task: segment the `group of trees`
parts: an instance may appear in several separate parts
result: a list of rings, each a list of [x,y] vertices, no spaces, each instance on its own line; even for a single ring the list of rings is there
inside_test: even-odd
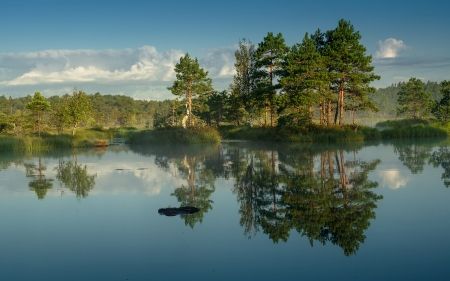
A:
[[[24,97],[15,98],[0,96],[0,134],[20,136],[34,133],[39,134],[40,131],[53,132],[62,132],[69,129],[73,135],[80,126],[97,127],[134,126],[139,127],[158,127],[176,124],[183,112],[180,101],[174,100],[156,101],[136,100],[128,96],[116,95],[88,94],[75,89],[73,93],[60,96],[52,96],[46,99],[40,92]]]
[[[348,21],[341,19],[335,29],[323,32],[319,29],[312,35],[306,33],[301,43],[288,48],[281,33],[275,35],[271,32],[256,46],[246,39],[240,41],[235,55],[236,61],[235,65],[236,73],[228,91],[220,93],[212,91],[211,82],[207,77],[208,72],[199,67],[197,59],[190,59],[189,54],[181,58],[175,69],[177,77],[172,87],[167,88],[174,94],[185,98],[188,118],[191,118],[193,111],[198,115],[208,110],[203,109],[221,101],[220,109],[228,109],[227,115],[229,120],[241,120],[245,112],[249,125],[252,126],[255,112],[265,115],[264,125],[275,126],[277,117],[303,124],[305,122],[311,122],[314,116],[318,116],[319,122],[327,125],[344,123],[344,112],[348,111],[353,113],[362,110],[379,110],[368,98],[369,94],[374,93],[376,89],[370,86],[371,82],[380,78],[373,72],[374,68],[371,64],[371,56],[365,55],[366,49],[360,42],[361,36]],[[225,111],[210,113],[217,118],[209,118],[219,123]],[[217,100],[217,96],[222,96],[222,100]]]
[[[397,98],[396,115],[414,119],[425,118],[429,117],[431,114],[443,123],[450,121],[450,81],[445,80],[438,84],[434,82],[429,82],[425,85],[420,79],[414,78],[410,78],[408,82],[401,84],[400,89],[397,93]],[[435,90],[433,92],[425,90],[427,85],[431,90]]]

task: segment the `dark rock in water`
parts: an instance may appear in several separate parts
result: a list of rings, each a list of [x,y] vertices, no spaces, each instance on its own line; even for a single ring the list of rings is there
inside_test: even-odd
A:
[[[199,208],[188,206],[184,207],[174,208],[162,208],[158,210],[159,215],[173,216],[185,214],[193,214],[199,212],[200,210]]]

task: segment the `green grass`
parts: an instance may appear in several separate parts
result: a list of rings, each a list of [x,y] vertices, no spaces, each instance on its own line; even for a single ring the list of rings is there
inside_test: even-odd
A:
[[[28,151],[28,152],[32,151],[47,150],[58,148],[68,148],[72,147],[72,142],[70,136],[64,135],[59,136],[47,135],[49,136],[37,137],[0,137],[0,151],[23,152]]]
[[[134,144],[157,144],[180,143],[184,144],[201,143],[216,143],[220,142],[220,135],[216,129],[209,127],[198,127],[186,129],[179,127],[170,127],[166,128],[157,130],[147,130],[137,131],[129,134],[129,143]]]
[[[413,119],[406,119],[402,120],[390,120],[383,122],[378,123],[376,126],[377,128],[381,129],[381,135],[383,139],[411,138],[443,137],[450,136],[450,128],[449,124],[445,124],[438,122],[435,120]]]
[[[264,127],[257,127],[251,128],[247,126],[224,126],[219,128],[220,133],[222,134],[223,139],[240,140],[267,141],[297,142],[338,143],[356,141],[362,141],[372,139],[379,139],[380,135],[378,130],[373,128],[355,125],[333,126],[326,126],[314,124],[303,126]]]

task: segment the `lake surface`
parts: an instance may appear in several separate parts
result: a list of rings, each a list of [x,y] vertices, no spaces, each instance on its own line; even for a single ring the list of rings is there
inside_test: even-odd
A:
[[[363,144],[327,145],[283,144],[232,142],[219,145],[138,147],[116,146],[104,149],[62,150],[21,155],[4,153],[0,155],[0,280],[355,280],[450,280],[450,239],[450,142],[444,139]],[[200,212],[167,216],[157,213],[160,208],[178,208],[184,206],[198,207]]]

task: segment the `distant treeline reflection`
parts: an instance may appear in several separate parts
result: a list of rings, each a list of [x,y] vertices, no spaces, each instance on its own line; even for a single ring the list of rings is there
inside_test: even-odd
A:
[[[233,191],[239,204],[239,222],[246,237],[251,238],[258,233],[264,233],[275,243],[286,241],[295,233],[308,238],[312,246],[316,243],[337,245],[343,249],[345,255],[354,254],[365,240],[364,232],[369,228],[371,220],[374,219],[378,201],[383,198],[374,192],[379,183],[369,180],[368,173],[376,169],[381,159],[362,160],[356,155],[366,144],[351,144],[336,146],[260,143],[241,143],[237,142],[218,145],[139,146],[123,147],[126,151],[130,150],[140,155],[153,157],[156,165],[162,170],[185,180],[171,194],[179,203],[178,208],[189,206],[199,208],[199,212],[180,215],[186,226],[194,228],[197,223],[202,223],[205,215],[213,208],[214,203],[210,196],[215,192],[216,178],[230,179],[234,182]],[[85,150],[87,151],[66,151],[62,154],[42,155],[34,155],[34,160],[24,160],[23,156],[5,155],[0,162],[0,171],[12,165],[24,165],[29,181],[28,187],[42,200],[56,181],[80,200],[88,195],[95,185],[96,174],[89,172],[86,165],[78,163],[77,155],[94,153],[100,157],[105,151]],[[442,180],[447,188],[450,184],[450,146],[448,140],[436,140],[432,142],[428,141],[394,141],[383,144],[391,146],[398,159],[413,173],[421,173],[426,164],[443,168]],[[58,159],[58,163],[50,177],[44,160],[49,157]]]

